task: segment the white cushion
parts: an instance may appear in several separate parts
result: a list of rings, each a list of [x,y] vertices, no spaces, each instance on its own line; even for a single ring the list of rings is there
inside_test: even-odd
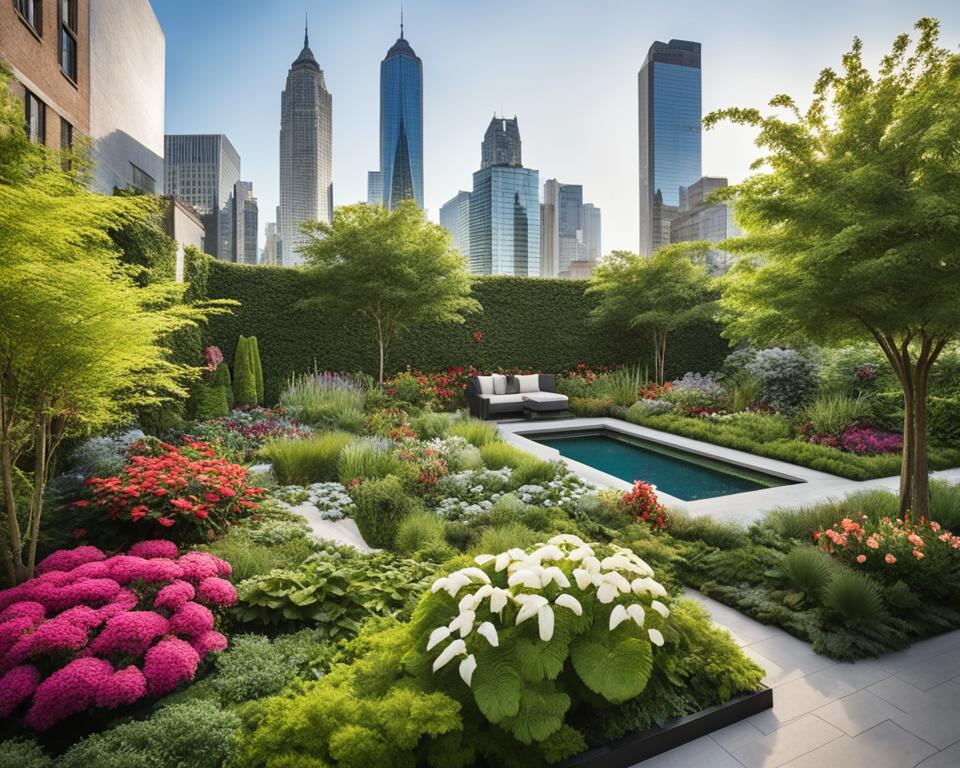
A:
[[[528,375],[521,375],[515,376],[519,383],[519,389],[520,393],[531,393],[539,391],[539,374],[530,374]]]
[[[506,387],[507,380],[505,375],[498,374],[494,374],[491,376],[493,383],[493,394],[498,395],[502,395],[507,394]]]
[[[491,395],[481,394],[480,398],[491,404],[497,404],[512,403],[521,404],[523,401],[523,396],[519,394],[501,395]]]
[[[490,395],[494,394],[494,382],[492,376],[478,376],[477,378],[479,382],[481,395]]]
[[[547,392],[536,392],[522,395],[523,400],[528,401],[541,403],[548,402],[565,402],[568,400],[567,396],[559,393]]]

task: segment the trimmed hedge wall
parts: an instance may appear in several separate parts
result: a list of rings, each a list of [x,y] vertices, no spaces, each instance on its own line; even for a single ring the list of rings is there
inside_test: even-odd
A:
[[[598,329],[588,318],[596,299],[584,293],[586,281],[504,277],[476,277],[473,294],[484,308],[461,324],[429,324],[398,337],[388,350],[387,371],[395,372],[408,366],[429,371],[471,364],[481,369],[528,367],[545,371],[565,371],[583,362],[592,366],[634,364],[653,366],[650,342],[622,329]],[[324,313],[321,307],[302,305],[309,295],[305,273],[289,268],[240,265],[209,259],[205,266],[206,297],[234,299],[241,303],[231,314],[212,318],[204,331],[204,344],[215,344],[230,357],[240,335],[258,335],[265,380],[265,402],[274,403],[290,373],[313,369],[376,373],[377,347],[373,330],[357,318],[346,318]],[[705,324],[674,334],[667,349],[667,376],[677,376],[689,370],[703,372],[717,368],[728,351],[728,343],[720,337],[719,325]],[[475,330],[483,333],[481,342],[474,341]]]

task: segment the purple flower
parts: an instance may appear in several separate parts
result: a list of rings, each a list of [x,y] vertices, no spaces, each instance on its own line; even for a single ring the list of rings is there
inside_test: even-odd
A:
[[[128,656],[136,658],[144,654],[156,638],[168,632],[168,621],[162,616],[151,611],[132,611],[115,615],[107,621],[103,630],[91,644],[92,653],[105,656]]]
[[[42,604],[31,601],[21,601],[10,605],[2,611],[0,611],[0,625],[11,619],[21,617],[28,617],[34,620],[34,623],[38,623],[44,618],[45,610]]]
[[[100,686],[113,675],[112,665],[107,660],[92,658],[80,658],[72,661],[60,669],[54,672],[38,686],[34,694],[33,703],[24,719],[25,724],[36,730],[42,731],[70,715],[87,709],[94,703]]]
[[[24,701],[31,696],[36,689],[39,679],[39,671],[32,665],[21,665],[13,668],[0,678],[0,719],[7,717]]]
[[[131,665],[124,669],[115,672],[101,683],[96,694],[96,706],[113,709],[119,706],[130,704],[145,696],[147,691],[147,682],[143,673],[135,666]]]
[[[81,546],[70,550],[58,550],[41,561],[36,567],[36,572],[40,575],[52,571],[69,571],[84,563],[103,560],[106,556],[99,548],[91,546]]]
[[[163,608],[172,612],[176,611],[189,601],[195,597],[195,589],[189,582],[177,580],[163,587],[158,593],[154,603],[154,608]]]
[[[208,631],[212,630],[214,626],[214,617],[210,609],[195,602],[186,602],[171,618],[169,624],[170,631],[180,635],[191,637],[197,637]]]
[[[212,651],[223,651],[227,646],[227,638],[219,632],[213,631],[208,631],[199,636],[194,638],[191,642],[193,647],[201,657]]]
[[[186,641],[176,638],[169,638],[161,641],[147,651],[143,671],[147,681],[148,693],[152,696],[160,696],[173,690],[182,682],[192,680],[200,660],[196,650]]]
[[[227,580],[217,577],[210,577],[205,579],[200,583],[199,590],[199,596],[202,601],[219,606],[230,606],[237,602],[237,592],[233,585]]]
[[[178,554],[178,549],[176,544],[170,541],[169,540],[148,540],[139,542],[130,547],[127,554],[131,556],[139,557],[147,559],[158,558],[175,559]]]

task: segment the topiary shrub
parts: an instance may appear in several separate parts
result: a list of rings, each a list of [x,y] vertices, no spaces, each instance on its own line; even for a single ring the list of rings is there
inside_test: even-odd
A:
[[[264,378],[257,336],[253,336],[248,339],[250,359],[253,369],[256,393],[257,404],[262,404],[264,401]]]
[[[255,372],[250,339],[241,335],[238,340],[234,357],[233,380],[234,404],[238,406],[255,406],[257,402],[256,376]]]
[[[379,548],[387,548],[393,545],[400,523],[412,513],[422,509],[419,501],[405,492],[402,481],[398,477],[392,475],[379,479],[365,480],[350,491],[355,503],[354,519],[365,541],[371,546]]]
[[[775,347],[757,351],[752,361],[747,364],[746,371],[756,379],[760,387],[761,399],[778,411],[789,413],[794,412],[805,404],[816,390],[820,362],[810,354],[805,354],[793,349]]]

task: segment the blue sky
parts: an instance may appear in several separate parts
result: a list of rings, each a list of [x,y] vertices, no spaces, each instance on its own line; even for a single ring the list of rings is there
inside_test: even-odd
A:
[[[584,185],[584,199],[602,208],[604,253],[616,248],[635,250],[638,244],[637,73],[651,41],[680,37],[703,44],[703,112],[726,106],[759,106],[780,91],[805,101],[822,67],[835,65],[855,34],[864,39],[866,60],[874,66],[898,32],[908,31],[916,19],[927,14],[941,19],[944,45],[956,49],[960,43],[960,5],[954,0],[847,0],[682,2],[666,0],[404,0],[405,35],[424,63],[425,203],[434,221],[442,204],[460,189],[471,189],[471,173],[479,167],[481,137],[494,111],[519,118],[525,166],[540,169],[540,178]],[[151,0],[166,37],[166,133],[226,133],[241,155],[243,179],[252,181],[260,203],[260,226],[273,219],[278,197],[278,146],[280,95],[288,67],[302,47],[304,11],[310,15],[310,43],[333,97],[335,205],[366,199],[366,172],[378,167],[379,63],[399,33],[399,0]],[[703,172],[736,180],[743,178],[756,154],[749,130],[724,126],[703,135]]]

